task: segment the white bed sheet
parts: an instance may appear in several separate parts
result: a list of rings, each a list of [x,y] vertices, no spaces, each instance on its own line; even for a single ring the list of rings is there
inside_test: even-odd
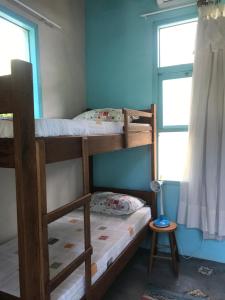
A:
[[[108,267],[133,239],[140,230],[151,219],[151,212],[149,207],[144,207],[133,214],[128,216],[112,216],[96,214],[91,214],[91,233],[93,250],[92,261],[92,283],[95,283],[98,278],[106,271]],[[82,211],[77,211],[60,219],[49,226],[49,242],[50,264],[50,277],[52,278],[66,266],[70,262],[83,251],[83,215]],[[19,297],[18,261],[17,244],[17,240],[15,239],[0,246],[0,290],[14,295]],[[84,265],[82,265],[65,280],[51,295],[51,299],[56,300],[79,300],[84,294],[85,288]]]
[[[115,134],[119,134],[123,132],[123,122],[104,122],[89,120],[81,120],[59,119],[36,119],[35,122],[35,133],[36,137],[59,136],[81,136],[98,135]],[[0,138],[13,138],[13,124],[12,120],[0,120]]]

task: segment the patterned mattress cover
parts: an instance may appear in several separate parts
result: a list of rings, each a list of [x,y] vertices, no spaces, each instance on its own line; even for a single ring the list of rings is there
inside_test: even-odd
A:
[[[92,261],[92,283],[95,283],[97,279],[101,276],[129,243],[133,240],[135,236],[151,218],[151,212],[149,207],[144,207],[131,215],[127,216],[113,216],[91,213],[91,233],[93,250]],[[52,278],[58,273],[84,250],[83,241],[84,241],[83,211],[76,211],[64,217],[49,225],[49,245],[50,267],[50,277]],[[19,297],[19,280],[17,242],[16,238],[0,246],[0,290]],[[51,299],[56,300],[79,300],[84,294],[85,288],[84,265],[81,265],[78,269],[69,276],[51,295]]]

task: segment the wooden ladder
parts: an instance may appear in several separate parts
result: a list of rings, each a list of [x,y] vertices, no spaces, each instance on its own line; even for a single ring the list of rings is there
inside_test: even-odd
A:
[[[0,299],[45,300],[49,300],[51,292],[77,268],[83,263],[85,263],[85,287],[86,299],[91,299],[91,260],[92,250],[90,236],[90,209],[89,207],[91,195],[89,191],[89,160],[88,141],[84,138],[80,138],[80,153],[82,153],[84,186],[84,196],[49,213],[47,211],[46,186],[46,152],[44,139],[35,139],[35,128],[33,96],[32,67],[30,63],[14,60],[11,65],[11,75],[0,77],[0,113],[13,113],[13,129],[14,133],[13,146],[13,151],[6,151],[6,155],[12,156],[12,165],[15,169],[18,235],[19,270],[20,290],[20,298],[0,292]],[[54,278],[50,280],[49,271],[48,232],[48,224],[54,221],[75,209],[84,205],[84,251]]]
[[[47,214],[46,188],[45,155],[45,146],[44,141],[40,140],[36,141],[37,170],[38,190],[38,200],[41,212],[41,220],[42,226],[41,230],[42,258],[42,267],[41,271],[43,283],[43,300],[50,300],[50,293],[58,286],[74,271],[82,264],[85,263],[85,293],[86,299],[91,299],[90,290],[91,292],[91,258],[92,252],[90,226],[90,203],[91,195],[89,192],[89,168],[88,145],[88,141],[86,138],[82,138],[82,151],[83,173],[84,196],[81,197]],[[84,205],[84,251],[66,267],[52,279],[50,281],[49,272],[49,264],[48,241],[48,225],[72,211]]]

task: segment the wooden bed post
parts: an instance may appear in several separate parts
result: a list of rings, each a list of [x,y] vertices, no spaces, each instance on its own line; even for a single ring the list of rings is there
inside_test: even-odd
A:
[[[151,180],[157,180],[157,143],[157,130],[156,115],[157,111],[156,106],[157,105],[153,104],[151,106],[152,119],[151,117],[152,135],[152,145],[151,150],[152,148],[151,155],[151,169],[152,171],[151,176]]]
[[[89,192],[92,193],[93,193],[94,187],[94,173],[93,175],[94,170],[94,166],[92,165],[94,165],[93,158],[94,160],[93,156],[89,156],[89,187],[90,185]]]
[[[17,206],[18,240],[19,259],[20,287],[21,298],[24,300],[35,300],[46,299],[44,295],[44,287],[42,281],[41,250],[40,229],[40,212],[38,203],[37,182],[37,171],[35,141],[35,130],[33,102],[32,68],[31,64],[15,60],[12,63],[12,104],[14,113],[13,117],[14,123],[14,148],[15,162],[16,184]]]
[[[48,220],[47,209],[46,174],[46,161],[45,148],[45,144],[43,140],[37,140],[36,143],[37,170],[38,192],[38,196],[39,210],[41,214],[41,230],[40,235],[41,257],[41,263],[42,271],[41,275],[44,289],[44,300],[50,300],[49,279],[50,281],[49,266],[49,259],[48,236]]]
[[[83,170],[83,185],[84,195],[89,194],[90,190],[90,178],[89,170],[90,164],[89,160],[88,139],[86,138],[82,138],[82,148]],[[86,202],[84,206],[84,228],[85,240],[84,238],[85,244],[85,251],[87,251],[91,246],[91,240],[90,219],[90,203]],[[85,295],[87,300],[91,300],[92,299],[91,292],[91,281],[92,277],[91,272],[91,254],[86,257],[85,262]]]
[[[124,126],[123,131],[124,129],[125,146],[126,148],[129,147],[129,143],[128,141],[129,137],[129,133],[128,129],[129,119],[128,112],[124,107],[123,109],[122,112],[123,110],[124,120]]]

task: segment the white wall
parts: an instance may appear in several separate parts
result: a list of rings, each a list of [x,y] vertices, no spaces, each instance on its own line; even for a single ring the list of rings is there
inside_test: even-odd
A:
[[[84,65],[85,55],[84,46],[84,0],[24,0],[23,2],[29,5],[50,19],[61,25],[63,29],[62,31],[52,28],[21,10],[16,6],[12,5],[12,1],[0,0],[0,4],[5,6],[38,24],[39,32],[40,60],[41,81],[43,100],[43,111],[44,117],[54,117],[69,118],[74,116],[83,111],[86,106],[85,101],[85,94]],[[80,160],[76,160],[54,164],[47,166],[47,181],[48,209],[53,209],[61,204],[74,200],[77,196],[82,194],[82,168]],[[0,169],[0,242],[7,240],[14,236],[16,232],[16,211],[14,170]]]

